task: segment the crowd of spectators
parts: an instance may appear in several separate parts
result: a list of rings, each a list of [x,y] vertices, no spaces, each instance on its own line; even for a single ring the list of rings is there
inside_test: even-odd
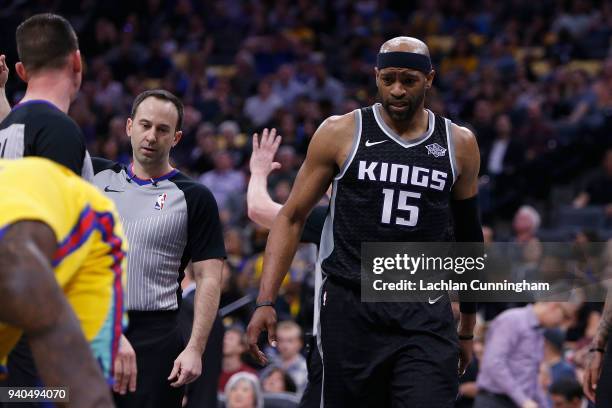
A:
[[[131,155],[124,127],[133,98],[144,89],[160,87],[175,93],[185,102],[184,137],[172,154],[174,165],[209,187],[218,201],[224,225],[230,269],[224,277],[222,306],[256,291],[268,231],[248,220],[245,201],[251,134],[275,126],[284,139],[276,157],[282,168],[271,175],[268,188],[274,201],[285,202],[314,131],[325,118],[377,102],[373,68],[378,48],[387,39],[401,34],[419,37],[428,43],[437,75],[426,101],[427,108],[475,130],[481,152],[481,205],[487,228],[484,236],[527,242],[539,239],[538,231],[559,233],[556,215],[565,203],[570,211],[594,207],[603,208],[603,220],[597,227],[609,232],[612,209],[612,27],[612,1],[602,0],[529,1],[393,0],[277,0],[149,0],[140,2],[73,0],[4,1],[0,15],[0,45],[11,67],[17,59],[14,43],[15,27],[28,15],[49,10],[67,16],[77,31],[86,68],[81,92],[69,112],[85,133],[91,155],[129,163]],[[240,356],[244,355],[244,327],[250,312],[244,308],[228,315],[220,390],[236,390],[236,396],[227,396],[227,402],[252,394],[255,407],[265,390],[302,392],[306,367],[300,353],[303,332],[310,331],[311,307],[304,299],[312,287],[315,248],[302,247],[285,282],[278,307],[288,339],[273,356],[274,366],[255,375],[229,379],[234,372],[258,372]],[[580,347],[592,333],[600,308],[584,304],[566,340],[556,336],[545,357],[551,362],[572,364],[573,370],[580,367]],[[25,88],[13,74],[6,88],[12,104],[18,102]],[[574,398],[572,383],[552,387],[560,397]],[[593,231],[568,236],[577,241],[599,239]],[[486,309],[485,320],[492,319],[509,305]],[[571,197],[558,203],[553,193],[559,189],[569,190]],[[462,387],[468,396],[472,385]]]

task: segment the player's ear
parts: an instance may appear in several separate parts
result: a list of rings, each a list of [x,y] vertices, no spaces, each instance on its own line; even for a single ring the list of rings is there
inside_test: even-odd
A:
[[[22,62],[17,62],[15,65],[15,70],[17,74],[21,80],[27,83],[28,81],[28,76],[25,67]]]
[[[182,138],[183,134],[183,132],[181,131],[176,131],[174,136],[174,140],[172,146],[173,147],[177,145]]]
[[[429,89],[433,86],[432,85],[435,75],[435,70],[432,69],[426,76],[426,79],[427,83],[426,88]]]
[[[76,51],[71,54],[71,61],[72,69],[74,73],[78,73],[82,72],[83,68],[83,64],[81,56],[80,50],[77,49]]]
[[[126,122],[126,133],[128,137],[131,137],[132,132],[132,128],[133,124],[132,118],[128,118]]]
[[[374,69],[375,73],[375,78],[377,88],[379,85],[379,72],[378,68],[375,67]]]

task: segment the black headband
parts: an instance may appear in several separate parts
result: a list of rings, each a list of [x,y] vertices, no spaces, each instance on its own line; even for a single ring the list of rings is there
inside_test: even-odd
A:
[[[408,52],[387,52],[377,54],[377,69],[382,69],[391,67],[398,68],[405,68],[417,70],[422,72],[428,75],[432,68],[430,58],[426,55]]]

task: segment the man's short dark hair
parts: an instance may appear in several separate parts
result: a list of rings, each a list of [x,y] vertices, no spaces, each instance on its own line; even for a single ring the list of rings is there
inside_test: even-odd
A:
[[[178,131],[182,129],[183,119],[183,105],[179,98],[173,94],[165,90],[159,89],[154,90],[148,90],[143,92],[136,97],[133,103],[130,116],[133,120],[137,112],[139,106],[146,98],[153,97],[165,101],[169,101],[177,108],[178,118],[176,126],[175,131]]]
[[[57,69],[65,66],[68,55],[78,49],[78,41],[76,33],[68,21],[61,16],[49,13],[33,15],[20,24],[16,31],[16,41],[18,54],[20,60],[27,70],[34,72],[43,69]]]
[[[567,402],[571,401],[575,399],[581,399],[583,395],[582,387],[580,383],[574,379],[568,378],[563,378],[565,379],[560,379],[553,383],[549,388],[550,394],[559,395],[564,397]]]

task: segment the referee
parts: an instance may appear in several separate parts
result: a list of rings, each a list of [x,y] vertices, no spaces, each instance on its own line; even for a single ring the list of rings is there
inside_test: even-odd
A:
[[[133,149],[133,161],[128,167],[102,159],[94,159],[94,184],[116,203],[129,245],[126,301],[130,322],[125,335],[135,350],[138,375],[135,393],[114,396],[118,407],[181,407],[184,385],[195,380],[201,374],[201,358],[218,308],[222,267],[225,250],[217,204],[209,190],[172,167],[169,162],[169,151],[180,141],[183,107],[178,97],[164,90],[148,90],[137,96],[132,107],[131,117],[127,119],[126,130]],[[194,320],[191,335],[186,346],[178,324],[178,311],[181,301],[180,283],[184,276],[184,269],[191,260],[197,287],[194,305]]]

